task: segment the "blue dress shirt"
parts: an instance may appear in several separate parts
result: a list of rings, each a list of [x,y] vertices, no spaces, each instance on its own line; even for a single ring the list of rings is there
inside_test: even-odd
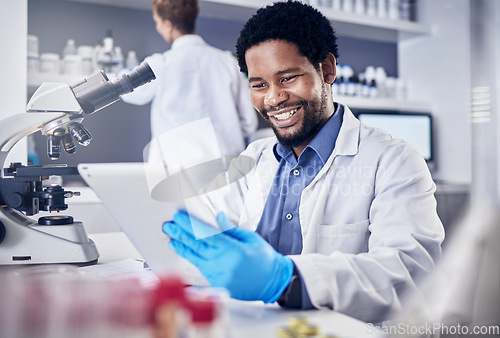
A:
[[[336,109],[334,114],[302,152],[297,159],[294,154],[292,149],[277,142],[274,147],[274,154],[279,164],[272,186],[256,231],[280,253],[284,255],[294,255],[302,253],[302,236],[299,215],[300,199],[303,189],[309,185],[322,168],[333,151],[343,118],[343,107],[335,102]],[[302,308],[308,308],[312,307],[304,286],[302,288]]]
[[[279,165],[259,223],[256,231],[279,252],[284,255],[300,254],[302,250],[302,236],[299,215],[299,209],[300,199],[303,189],[308,186],[324,165],[332,153],[342,123],[343,111],[342,106],[337,104],[337,108],[334,114],[307,146],[297,159],[291,148],[284,146],[278,142],[274,147],[274,153]]]

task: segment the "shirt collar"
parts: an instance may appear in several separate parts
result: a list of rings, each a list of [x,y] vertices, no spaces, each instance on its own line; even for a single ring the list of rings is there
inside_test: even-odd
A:
[[[174,40],[171,46],[171,49],[178,48],[183,46],[197,44],[201,44],[205,43],[205,42],[201,36],[194,34],[187,34],[182,36],[181,36]]]
[[[308,148],[317,153],[320,159],[324,164],[332,153],[334,148],[339,131],[342,124],[343,114],[343,106],[335,102],[336,110],[332,116],[313,139],[306,147],[303,152],[304,154]],[[293,154],[293,150],[289,147],[283,145],[278,141],[274,146],[273,150],[275,157],[278,162],[283,158],[286,159]]]

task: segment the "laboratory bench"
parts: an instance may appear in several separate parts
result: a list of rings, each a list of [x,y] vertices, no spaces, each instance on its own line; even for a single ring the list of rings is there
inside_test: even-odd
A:
[[[443,248],[447,246],[448,240],[452,235],[456,229],[458,223],[464,216],[468,206],[470,195],[470,185],[464,184],[441,182],[437,181],[436,184],[436,189],[435,196],[437,203],[437,212],[443,224],[445,230],[446,236],[445,240],[443,244]]]
[[[326,309],[322,310],[309,310],[305,311],[284,309],[277,304],[265,304],[259,301],[251,302],[228,299],[225,304],[228,316],[227,325],[228,337],[248,338],[261,337],[277,337],[276,332],[280,328],[289,326],[290,320],[297,317],[305,317],[312,324],[317,326],[322,334],[337,337],[351,337],[355,338],[370,337],[382,337],[372,326],[346,315]],[[142,262],[142,257],[123,232],[110,232],[108,233],[98,233],[90,234],[89,237],[95,242],[100,254],[99,263],[94,266],[80,268],[90,273],[97,273],[106,276],[106,270],[115,275],[119,274],[119,265],[124,266],[132,262]],[[142,272],[136,268],[137,276],[143,275],[147,281],[150,270],[146,269]]]
[[[160,278],[147,267],[138,251],[122,231],[89,234],[89,238],[95,242],[100,255],[97,264],[84,266],[64,265],[59,264],[38,266],[26,265],[15,267],[10,266],[0,267],[0,271],[14,271],[18,276],[25,271],[28,276],[37,276],[41,271],[45,277],[49,274],[49,279],[18,280],[23,285],[12,288],[12,283],[7,279],[7,285],[1,285],[12,291],[15,296],[10,296],[4,292],[4,307],[0,306],[0,323],[6,324],[8,328],[0,327],[0,336],[5,333],[9,337],[20,329],[25,333],[27,324],[31,331],[33,323],[31,319],[45,318],[40,337],[54,337],[45,333],[63,330],[62,337],[73,324],[62,321],[54,313],[71,310],[75,307],[83,309],[96,302],[108,301],[124,309],[131,307],[126,302],[137,301],[137,295],[127,293],[120,297],[103,298],[102,292],[89,294],[90,290],[103,290],[95,285],[115,285],[113,294],[117,293],[116,289],[134,280],[140,284],[134,283],[135,287],[141,285],[139,290],[153,289],[157,286]],[[378,328],[346,315],[327,309],[315,310],[294,310],[282,308],[276,303],[266,304],[260,301],[241,301],[229,298],[227,292],[199,286],[186,289],[194,293],[202,291],[206,294],[223,295],[219,298],[222,305],[222,324],[223,335],[217,335],[217,338],[227,338],[282,337],[278,331],[305,320],[312,327],[316,328],[320,334],[314,337],[341,337],[346,338],[383,337]],[[119,330],[117,337],[124,333],[128,337],[146,337],[145,334],[133,335],[124,321],[119,323],[123,326],[113,330]],[[75,287],[80,290],[74,296],[78,304],[69,305],[73,297],[59,297],[61,291],[65,295],[75,291]],[[87,325],[81,328],[85,333],[80,332],[76,337],[87,337],[87,332],[92,332],[93,327]],[[56,299],[45,299],[44,305],[33,299],[42,299],[47,294],[52,294]],[[26,311],[30,308],[27,319],[18,316],[19,310]],[[77,281],[87,281],[87,283],[77,283],[70,277],[77,271]],[[4,321],[14,312],[14,324]],[[85,320],[78,312],[78,318],[68,317],[74,320]],[[20,290],[24,290],[20,298],[16,296]],[[85,300],[89,295],[92,301]],[[66,280],[74,283],[65,284]],[[109,303],[105,308],[112,307]],[[33,318],[34,312],[39,313]],[[35,275],[29,272],[35,270]],[[100,331],[98,337],[103,337]],[[12,304],[13,299],[18,300]],[[66,302],[60,302],[64,298]],[[67,314],[60,318],[66,318]]]
[[[68,212],[77,220],[82,220],[89,237],[96,243],[100,255],[97,265],[78,268],[82,271],[97,278],[136,276],[146,283],[156,277],[150,270],[144,268],[144,262],[140,254],[116,222],[107,211],[93,191],[87,187],[71,187],[71,190],[81,191],[81,196],[68,200],[69,207]],[[340,337],[377,337],[382,336],[375,332],[374,327],[348,316],[327,309],[303,311],[284,309],[275,304],[265,304],[261,302],[246,302],[228,299],[226,303],[226,307],[229,317],[227,328],[230,333],[229,337],[274,337],[279,328],[287,326],[292,318],[299,317],[307,317],[312,324],[317,325],[323,334],[328,334]],[[438,202],[438,211],[447,231],[451,229],[467,203],[469,192],[469,185],[464,185],[437,183],[436,198]],[[43,212],[36,216],[44,216]]]

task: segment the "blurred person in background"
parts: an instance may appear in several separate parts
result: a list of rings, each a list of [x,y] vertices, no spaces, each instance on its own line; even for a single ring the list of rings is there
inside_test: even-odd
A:
[[[235,58],[229,51],[223,51],[207,44],[195,31],[195,24],[199,11],[198,0],[153,0],[152,10],[157,32],[168,43],[172,43],[171,48],[163,53],[156,53],[143,60],[149,64],[156,76],[156,80],[135,90],[131,93],[122,97],[124,102],[140,105],[151,103],[151,131],[153,140],[173,129],[194,121],[209,118],[217,139],[221,156],[235,156],[245,149],[247,139],[257,128],[258,123],[257,114],[251,104],[248,82],[240,71]],[[186,139],[178,142],[190,142]]]

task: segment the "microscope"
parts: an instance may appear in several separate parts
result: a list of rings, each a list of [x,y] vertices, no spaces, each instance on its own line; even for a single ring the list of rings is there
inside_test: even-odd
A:
[[[147,63],[143,63],[130,72],[110,82],[103,70],[72,86],[60,83],[43,83],[28,102],[26,112],[14,115],[0,121],[0,210],[0,265],[9,265],[67,263],[83,265],[89,265],[97,262],[99,255],[94,242],[88,238],[82,223],[74,220],[71,216],[55,215],[40,217],[37,221],[30,217],[41,211],[58,212],[69,208],[64,199],[79,196],[78,192],[68,191],[58,185],[52,185],[44,188],[42,182],[53,175],[78,175],[77,168],[63,165],[45,166],[32,166],[13,163],[4,168],[7,155],[14,145],[24,137],[38,131],[47,136],[48,156],[52,159],[58,159],[63,148],[69,155],[76,151],[75,142],[86,147],[91,141],[90,133],[81,125],[85,115],[91,114],[117,101],[121,95],[131,92],[136,88],[155,79],[155,75]]]

